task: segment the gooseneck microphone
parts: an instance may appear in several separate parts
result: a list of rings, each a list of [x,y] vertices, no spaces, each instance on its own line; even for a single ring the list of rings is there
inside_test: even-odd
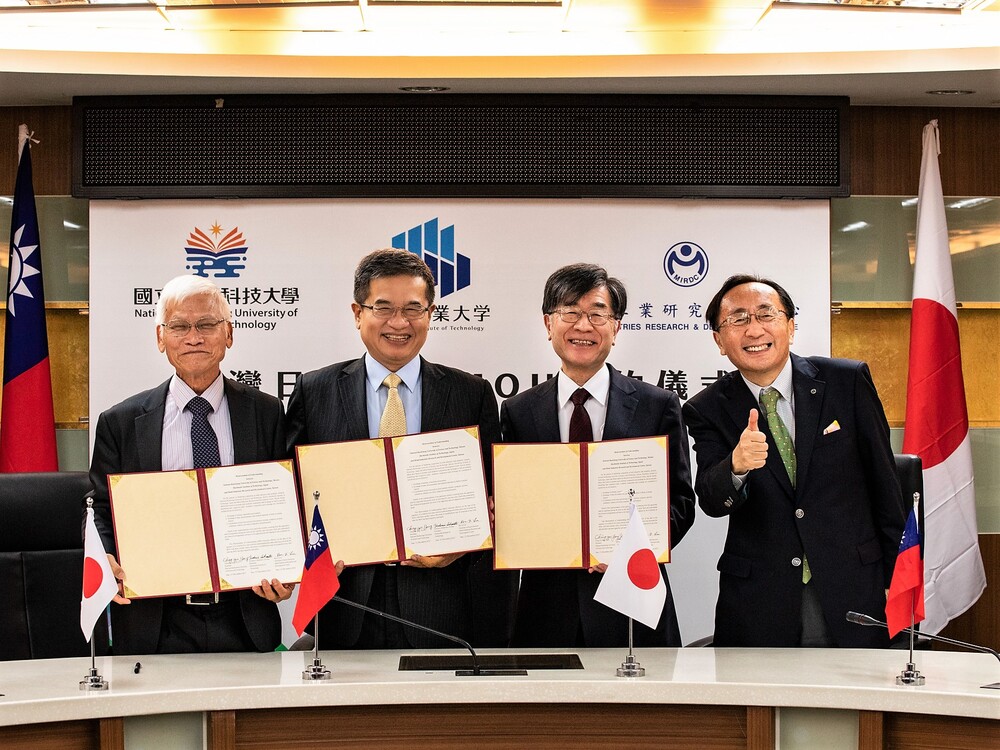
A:
[[[978,652],[991,654],[1000,661],[1000,653],[990,648],[946,637],[913,630],[909,628],[903,628],[899,631],[918,637],[941,642]],[[864,626],[875,626],[888,628],[887,623],[876,619],[866,614],[850,611],[845,615],[848,622]]]
[[[426,626],[387,613],[335,595],[331,601],[338,602],[413,628],[432,634],[441,638],[458,644],[468,650],[471,655],[473,667],[471,671],[465,670],[459,670],[455,673],[460,676],[480,676],[484,674],[480,668],[476,652],[468,642],[455,636],[441,632]]]

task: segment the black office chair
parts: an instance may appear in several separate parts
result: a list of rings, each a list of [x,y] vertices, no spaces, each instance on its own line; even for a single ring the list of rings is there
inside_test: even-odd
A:
[[[922,460],[918,455],[908,454],[894,454],[896,473],[902,490],[904,513],[908,514],[910,508],[915,500],[918,506],[917,513],[917,521],[921,539],[921,557],[923,557],[925,540],[924,535],[925,530],[924,519],[924,499],[922,473]]]
[[[0,579],[10,595],[11,606],[0,607],[0,660],[67,657],[89,655],[90,649],[80,629],[80,604],[82,593],[83,545],[82,541],[83,499],[91,486],[86,472],[0,474]],[[96,642],[99,653],[106,653],[107,635],[106,625],[101,617]]]

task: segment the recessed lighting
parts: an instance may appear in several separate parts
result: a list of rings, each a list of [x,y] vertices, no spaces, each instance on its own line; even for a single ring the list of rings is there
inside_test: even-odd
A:
[[[975,94],[976,92],[972,90],[964,90],[954,89],[950,90],[944,89],[946,90],[931,90],[924,92],[930,95],[941,96],[961,96]]]
[[[840,232],[852,232],[866,229],[872,226],[868,223],[863,221],[859,221],[848,224],[841,228]]]
[[[436,93],[449,90],[449,87],[439,86],[403,86],[399,90],[410,93]]]

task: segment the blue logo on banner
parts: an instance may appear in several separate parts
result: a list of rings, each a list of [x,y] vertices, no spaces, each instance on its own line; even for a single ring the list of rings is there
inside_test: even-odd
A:
[[[185,249],[188,270],[193,270],[194,275],[207,278],[211,276],[218,278],[236,278],[240,276],[239,271],[247,267],[240,262],[245,261],[248,248],[242,233],[237,226],[217,241],[197,227],[190,234]],[[217,238],[222,234],[222,227],[217,223],[208,231]]]
[[[709,256],[703,248],[692,242],[680,242],[669,248],[664,257],[663,264],[664,271],[669,280],[676,285],[683,287],[692,287],[704,280],[707,275],[709,267]]]
[[[471,283],[471,267],[470,258],[455,251],[455,227],[451,225],[439,230],[437,217],[424,223],[392,237],[391,244],[392,248],[405,249],[423,259],[430,268],[439,289],[439,296],[443,298],[454,292],[468,287]]]

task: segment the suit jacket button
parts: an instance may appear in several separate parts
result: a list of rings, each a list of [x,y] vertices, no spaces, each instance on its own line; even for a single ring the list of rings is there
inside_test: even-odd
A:
[[[796,557],[792,558],[791,563],[793,567],[800,567],[802,563],[801,559],[799,557]]]
[[[795,512],[795,517],[799,519],[803,518],[805,514],[803,510],[801,509],[796,509]]]

